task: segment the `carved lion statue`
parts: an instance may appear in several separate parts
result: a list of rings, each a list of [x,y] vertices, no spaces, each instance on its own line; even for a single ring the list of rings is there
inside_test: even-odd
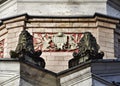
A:
[[[45,67],[45,63],[44,59],[39,56],[43,53],[42,52],[41,50],[37,51],[34,50],[33,41],[33,36],[29,34],[31,33],[27,32],[29,31],[23,30],[19,36],[19,39],[18,44],[15,51],[12,51],[11,49],[10,54],[11,58],[19,58],[20,60],[24,60],[32,63],[40,66],[44,68]]]
[[[73,52],[73,56],[74,58],[70,60],[69,61],[69,67],[71,67],[79,64],[86,61],[91,60],[98,59],[102,59],[104,55],[104,52],[100,51],[102,52],[99,52],[100,47],[97,43],[95,37],[89,32],[85,32],[83,37],[81,39],[78,44],[78,52]]]

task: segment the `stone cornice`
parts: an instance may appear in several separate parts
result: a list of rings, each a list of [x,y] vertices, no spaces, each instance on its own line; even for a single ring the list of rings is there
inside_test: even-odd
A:
[[[56,77],[61,77],[62,75],[62,78],[65,74],[65,76],[75,72],[79,71],[88,67],[91,67],[93,65],[91,64],[98,63],[120,63],[120,60],[110,59],[106,60],[96,60],[90,61],[83,63],[71,68],[65,70],[57,73],[51,71],[46,69],[41,68],[35,65],[28,62],[23,61],[25,62],[21,62],[21,64],[23,64],[28,65],[41,71],[43,71],[52,75]]]
[[[108,0],[51,0],[53,1],[49,0],[18,0],[18,2],[20,2],[27,3],[25,2],[30,3],[59,3],[57,2],[62,3],[74,3],[72,4],[77,3],[95,3],[106,2]]]
[[[80,16],[76,15],[78,16],[43,16],[33,15],[29,15],[26,13],[22,14],[21,14],[14,16],[3,18],[0,19],[1,21],[0,23],[4,22],[3,21],[7,21],[11,19],[20,17],[25,16],[27,18],[45,18],[43,19],[50,18],[54,18],[59,19],[64,18],[62,19],[72,18],[70,19],[79,18],[90,18],[101,17],[115,20],[116,22],[116,20],[119,21],[120,19],[120,18],[115,17],[103,14],[99,13],[96,13],[92,16],[88,15]]]
[[[49,0],[15,0],[19,3],[70,3],[74,4],[83,3],[103,3],[107,1],[108,0],[51,0],[53,1]],[[5,2],[9,0],[0,0],[0,5],[5,3]],[[11,0],[10,0],[8,1],[13,1]]]

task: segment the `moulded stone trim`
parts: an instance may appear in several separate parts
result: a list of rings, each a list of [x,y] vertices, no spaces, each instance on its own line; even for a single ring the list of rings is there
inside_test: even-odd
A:
[[[0,31],[6,27],[4,24],[0,26]]]
[[[106,18],[98,17],[96,17],[96,20],[101,20],[105,22],[115,23],[119,23],[120,21],[118,20]]]
[[[5,24],[10,23],[18,22],[21,21],[25,21],[26,17],[27,16],[20,16],[22,17],[18,17],[11,19],[5,20],[4,22]]]

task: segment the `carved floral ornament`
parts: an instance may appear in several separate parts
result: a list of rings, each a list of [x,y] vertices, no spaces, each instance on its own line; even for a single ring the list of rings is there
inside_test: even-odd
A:
[[[35,50],[38,50],[47,51],[45,52],[50,51],[72,51],[77,49],[78,42],[79,42],[83,35],[82,33],[65,33],[59,32],[57,33],[35,33],[33,34],[34,38],[34,44]]]
[[[4,40],[1,40],[0,43],[0,58],[3,58],[4,46]]]

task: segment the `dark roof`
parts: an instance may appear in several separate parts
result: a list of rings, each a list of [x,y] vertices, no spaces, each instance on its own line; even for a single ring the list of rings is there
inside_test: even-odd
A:
[[[108,4],[112,7],[120,11],[120,0],[108,0]]]
[[[4,3],[4,2],[8,0],[0,0],[0,4]]]

